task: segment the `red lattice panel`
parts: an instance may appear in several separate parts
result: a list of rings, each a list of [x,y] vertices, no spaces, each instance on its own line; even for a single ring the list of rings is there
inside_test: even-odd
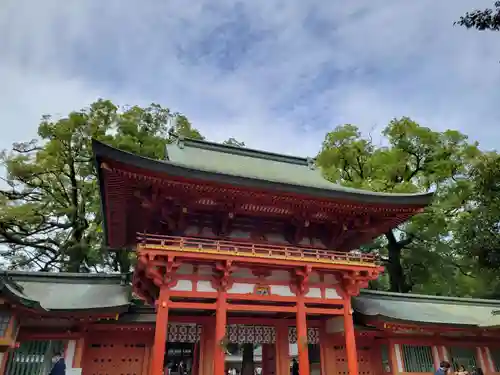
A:
[[[371,358],[371,351],[369,347],[358,347],[357,349],[358,363],[359,375],[373,375],[376,373],[373,369]],[[346,356],[345,346],[334,346],[335,354],[335,369],[336,375],[349,375],[348,367],[347,354]]]
[[[106,338],[97,338],[92,340],[89,340],[84,354],[84,358],[83,375],[142,375],[144,358],[146,351],[146,346],[145,342],[140,342],[136,340],[124,339],[107,340]]]

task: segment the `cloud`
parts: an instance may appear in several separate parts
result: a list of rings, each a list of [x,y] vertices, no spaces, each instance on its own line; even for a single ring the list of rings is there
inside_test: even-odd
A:
[[[491,6],[492,1],[449,0],[442,2],[423,0],[416,2],[389,0],[378,2],[362,0],[356,2],[279,0],[255,1],[221,0],[161,1],[111,0],[105,1],[47,0],[43,2],[8,0],[0,10],[0,101],[1,147],[7,147],[11,142],[34,137],[41,114],[62,114],[87,105],[97,97],[111,98],[118,104],[142,104],[154,101],[186,114],[205,136],[218,141],[234,137],[255,148],[302,155],[315,155],[326,132],[343,123],[357,123],[364,131],[379,130],[393,117],[407,115],[427,126],[439,129],[459,129],[490,148],[496,147],[495,138],[500,135],[498,128],[500,90],[500,34],[469,31],[453,26],[453,21],[471,8]]]

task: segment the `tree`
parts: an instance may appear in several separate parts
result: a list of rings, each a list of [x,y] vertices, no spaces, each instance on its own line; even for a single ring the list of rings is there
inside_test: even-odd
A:
[[[482,297],[500,297],[500,291],[500,170],[500,155],[494,152],[483,155],[477,159],[469,173],[469,178],[472,183],[472,188],[467,200],[467,204],[461,212],[456,223],[456,228],[453,238],[453,242],[458,254],[470,261],[472,272],[482,275],[481,279],[487,281],[486,287],[482,292]]]
[[[407,117],[391,120],[382,133],[387,146],[377,146],[371,137],[365,139],[356,126],[348,124],[338,127],[326,135],[317,162],[327,179],[347,186],[378,191],[398,193],[409,193],[435,191],[436,195],[434,202],[426,211],[399,228],[385,233],[383,238],[377,240],[385,256],[389,290],[396,292],[408,292],[429,278],[439,261],[448,260],[452,256],[451,252],[445,253],[443,246],[448,250],[445,239],[449,236],[449,215],[454,215],[468,189],[467,172],[472,160],[480,153],[476,144],[469,144],[466,136],[456,131],[436,132],[421,126]]]
[[[109,266],[116,270],[127,272],[130,266],[128,255],[124,254],[111,258],[103,251],[100,204],[90,141],[94,138],[120,149],[150,158],[161,159],[165,158],[165,146],[174,135],[202,138],[199,132],[192,128],[186,117],[155,104],[143,108],[138,106],[119,108],[107,100],[99,100],[88,107],[60,119],[44,116],[38,128],[38,139],[14,144],[11,151],[2,151],[0,159],[7,172],[5,182],[7,187],[0,189],[0,242],[4,265],[13,268],[85,272]]]
[[[487,30],[496,31],[500,31],[500,1],[496,1],[494,4],[494,8],[489,8],[482,10],[473,10],[472,12],[468,12],[458,20],[455,24],[465,27],[468,29],[473,28],[482,31]]]

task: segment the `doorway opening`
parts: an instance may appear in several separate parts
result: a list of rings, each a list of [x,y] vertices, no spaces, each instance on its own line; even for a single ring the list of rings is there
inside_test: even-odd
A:
[[[168,342],[164,360],[165,368],[165,375],[196,375],[197,359],[196,343],[178,342]]]

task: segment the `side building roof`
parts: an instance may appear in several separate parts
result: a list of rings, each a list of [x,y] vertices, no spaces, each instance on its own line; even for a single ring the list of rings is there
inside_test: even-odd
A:
[[[130,322],[154,322],[151,307],[133,307],[131,289],[125,275],[31,272],[12,271],[0,273],[0,297],[35,310],[47,312],[74,312],[90,310],[121,312],[126,312],[119,321]],[[363,290],[358,297],[352,298],[352,305],[355,313],[366,321],[378,320],[385,322],[414,324],[418,326],[428,325],[453,326],[468,328],[481,328],[485,329],[500,328],[500,301],[492,300],[405,294]]]
[[[381,321],[417,324],[428,324],[486,328],[500,327],[500,301],[479,299],[434,296],[413,294],[405,294],[363,290],[358,297],[353,298],[352,304],[355,312],[366,318],[383,320]]]
[[[235,186],[250,187],[293,193],[328,199],[339,199],[361,203],[374,204],[401,205],[423,207],[429,204],[433,193],[415,194],[400,194],[375,192],[345,187],[332,183],[324,178],[319,170],[315,168],[313,159],[290,156],[197,140],[179,138],[176,142],[167,145],[167,160],[159,161],[139,156],[113,148],[95,140],[93,142],[93,149],[98,165],[102,159],[113,160],[132,167],[146,171],[178,177],[188,178],[228,184]]]
[[[88,310],[101,310],[124,311],[128,309],[131,297],[131,288],[125,281],[125,275],[93,274],[34,272],[23,272],[16,271],[0,273],[0,296],[32,309],[50,312],[61,312],[65,311],[72,312]]]

